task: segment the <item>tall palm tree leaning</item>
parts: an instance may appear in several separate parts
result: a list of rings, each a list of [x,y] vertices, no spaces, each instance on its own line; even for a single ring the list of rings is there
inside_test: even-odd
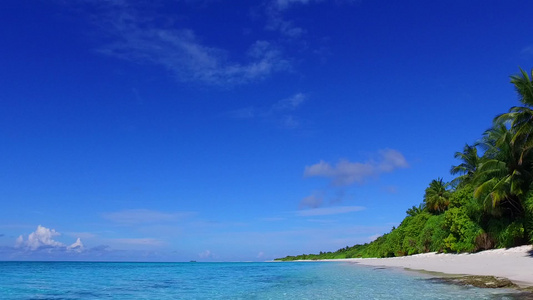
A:
[[[456,152],[454,156],[457,159],[461,159],[462,163],[456,166],[452,166],[450,173],[453,175],[462,174],[451,181],[451,185],[455,187],[461,187],[471,182],[477,169],[480,164],[480,158],[477,151],[476,145],[470,145],[466,144],[464,147],[463,152]]]
[[[444,182],[442,178],[435,179],[437,180],[432,180],[428,188],[426,188],[424,198],[424,202],[427,209],[432,212],[440,213],[445,211],[448,207],[450,200],[451,193],[448,189],[448,184]]]
[[[524,70],[520,69],[521,74],[511,76],[511,80],[519,96],[519,100],[524,106],[512,107],[509,112],[498,116],[494,119],[494,127],[486,131],[480,145],[485,148],[484,160],[478,169],[476,176],[477,187],[475,191],[474,196],[483,200],[487,208],[489,203],[494,212],[509,214],[514,218],[522,218],[524,211],[525,199],[533,181],[533,128],[533,69],[531,78]]]

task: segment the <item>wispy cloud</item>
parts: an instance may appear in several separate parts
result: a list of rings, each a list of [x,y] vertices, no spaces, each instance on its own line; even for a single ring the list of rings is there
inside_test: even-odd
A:
[[[266,8],[266,13],[267,21],[266,28],[267,30],[276,31],[282,35],[289,38],[294,39],[300,38],[306,31],[302,28],[297,26],[291,21],[287,20],[284,16],[284,12],[289,6],[289,1],[281,1],[273,0]]]
[[[287,9],[291,4],[296,3],[306,4],[310,2],[310,0],[275,0],[274,2],[279,9]]]
[[[64,232],[65,235],[77,238],[90,239],[97,237],[97,235],[93,233],[89,232]]]
[[[280,111],[293,111],[300,107],[306,100],[307,98],[305,94],[301,93],[297,93],[292,96],[281,100],[274,104],[272,108],[273,110]]]
[[[313,191],[310,195],[302,199],[299,204],[299,209],[310,208],[316,208],[329,205],[332,206],[338,205],[346,200],[346,198],[351,198],[352,196],[346,192],[345,187],[332,187],[332,189],[328,188],[328,189],[317,190]]]
[[[260,218],[259,221],[268,222],[277,222],[286,220],[286,218],[280,217],[267,217],[263,218]]]
[[[276,123],[279,127],[289,129],[294,129],[301,126],[301,120],[295,115],[295,111],[301,107],[307,100],[307,96],[303,93],[295,93],[294,95],[280,100],[269,106],[259,107],[248,107],[235,110],[228,112],[227,114],[230,118],[241,119],[257,119]]]
[[[290,70],[290,63],[282,54],[280,49],[272,42],[264,40],[257,40],[249,46],[248,51],[241,55],[242,59],[235,61],[230,60],[227,51],[219,47],[206,45],[191,28],[166,27],[155,21],[156,15],[147,16],[126,1],[120,3],[100,4],[103,17],[95,18],[95,22],[108,33],[113,40],[97,49],[100,53],[141,64],[153,64],[161,66],[169,70],[181,81],[195,81],[224,86],[245,83],[264,78],[274,73]]]
[[[209,250],[206,250],[198,254],[199,258],[204,259],[209,259],[214,258],[217,256]]]
[[[342,214],[360,211],[364,210],[366,208],[359,206],[338,206],[336,207],[330,207],[310,209],[304,210],[296,211],[296,215],[299,216],[303,216],[307,217],[312,216],[318,216],[333,215]]]
[[[281,11],[274,9],[270,9],[267,14],[268,18],[266,29],[275,31],[279,31],[284,36],[292,38],[298,38],[302,36],[306,31],[302,28],[294,25],[294,23],[285,19],[284,18]]]
[[[528,58],[533,57],[533,45],[529,45],[529,46],[523,48],[520,52],[523,57],[527,57]]]
[[[289,20],[284,16],[289,9],[296,9],[296,7],[320,2],[324,0],[272,0],[266,7],[267,24],[266,29],[269,30],[278,31],[282,35],[288,38],[295,39],[301,38],[307,31],[303,28],[296,25],[293,21]],[[354,2],[354,0],[338,0],[337,3],[350,2]]]
[[[341,160],[334,166],[327,162],[321,161],[318,163],[310,166],[306,166],[304,172],[304,177],[324,177],[332,179],[332,184],[338,186],[343,186],[355,183],[363,183],[369,178],[377,176],[383,173],[388,173],[401,168],[407,168],[409,165],[403,155],[398,151],[390,149],[379,151],[376,160],[371,159],[371,160],[364,162],[351,162],[347,160]]]
[[[283,10],[290,8],[292,6],[298,5],[302,5],[314,3],[324,2],[324,0],[273,0],[273,2],[277,7],[278,9]],[[344,3],[353,3],[361,0],[336,0],[335,2],[339,4]]]
[[[323,193],[319,192],[314,192],[314,193],[304,198],[300,201],[299,207],[302,208],[316,208],[320,207],[323,203],[324,202],[324,198]]]
[[[124,210],[116,212],[101,214],[104,218],[117,223],[122,224],[128,225],[139,224],[154,223],[165,222],[170,222],[179,220],[196,214],[192,212],[177,212],[169,213],[150,210],[144,209],[131,209],[129,210]]]

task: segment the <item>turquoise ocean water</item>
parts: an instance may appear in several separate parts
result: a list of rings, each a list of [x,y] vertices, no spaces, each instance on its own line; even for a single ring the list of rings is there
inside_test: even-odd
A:
[[[118,263],[96,262],[0,262],[0,299],[34,299],[45,300],[88,299],[407,299],[411,300],[424,299],[517,299],[517,295],[507,294],[509,290],[493,290],[454,286],[429,280],[421,274],[390,269],[368,267],[342,262],[310,262],[264,263]]]

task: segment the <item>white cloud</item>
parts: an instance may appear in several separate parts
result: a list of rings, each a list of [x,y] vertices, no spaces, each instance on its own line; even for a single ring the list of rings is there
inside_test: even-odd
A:
[[[319,208],[304,210],[297,211],[296,214],[298,216],[306,216],[304,217],[313,216],[317,216],[334,215],[354,212],[361,211],[365,209],[364,207],[358,206],[339,206],[337,207],[333,207]]]
[[[22,235],[21,235],[16,239],[15,244],[15,248],[19,248],[23,246],[24,244],[24,240]]]
[[[323,177],[332,178],[332,183],[338,186],[349,185],[355,183],[364,183],[364,181],[370,177],[374,177],[384,173],[388,173],[400,168],[406,168],[409,166],[405,158],[400,152],[390,149],[378,151],[378,160],[370,160],[366,162],[351,162],[347,160],[341,160],[334,166],[324,161],[318,163],[310,166],[306,166],[304,172],[304,177]]]
[[[25,250],[36,251],[42,249],[72,250],[78,252],[84,251],[83,245],[79,237],[76,242],[69,246],[67,246],[62,243],[53,239],[61,234],[53,229],[50,229],[40,225],[38,225],[37,229],[33,232],[29,234],[27,240],[21,235],[16,239],[15,244],[15,248],[21,248]]]
[[[84,249],[84,247],[83,243],[82,243],[80,238],[77,238],[76,242],[67,247],[67,250],[70,251],[81,253]]]
[[[383,150],[379,151],[379,155],[381,156],[382,160],[378,163],[377,168],[379,172],[390,172],[398,168],[406,168],[409,166],[404,156],[400,152],[390,149],[386,149],[388,150]]]
[[[61,235],[53,229],[51,229],[38,225],[37,230],[29,235],[25,245],[31,249],[31,250],[35,250],[41,247],[60,247],[65,246],[61,243],[54,240],[53,241],[53,237]]]
[[[104,218],[117,223],[129,225],[134,224],[165,222],[175,221],[192,215],[195,213],[189,212],[182,212],[168,213],[144,209],[132,209],[130,210],[126,210],[110,213],[104,213],[103,216]]]

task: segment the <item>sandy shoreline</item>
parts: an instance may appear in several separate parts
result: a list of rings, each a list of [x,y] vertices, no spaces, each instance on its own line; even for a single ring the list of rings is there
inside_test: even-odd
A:
[[[490,275],[498,277],[505,277],[522,287],[533,286],[533,246],[529,245],[506,249],[499,249],[489,250],[471,254],[446,254],[428,253],[402,257],[386,258],[366,258],[336,259],[331,261],[342,261],[355,262],[359,264],[371,266],[397,267],[450,274],[473,275]]]

